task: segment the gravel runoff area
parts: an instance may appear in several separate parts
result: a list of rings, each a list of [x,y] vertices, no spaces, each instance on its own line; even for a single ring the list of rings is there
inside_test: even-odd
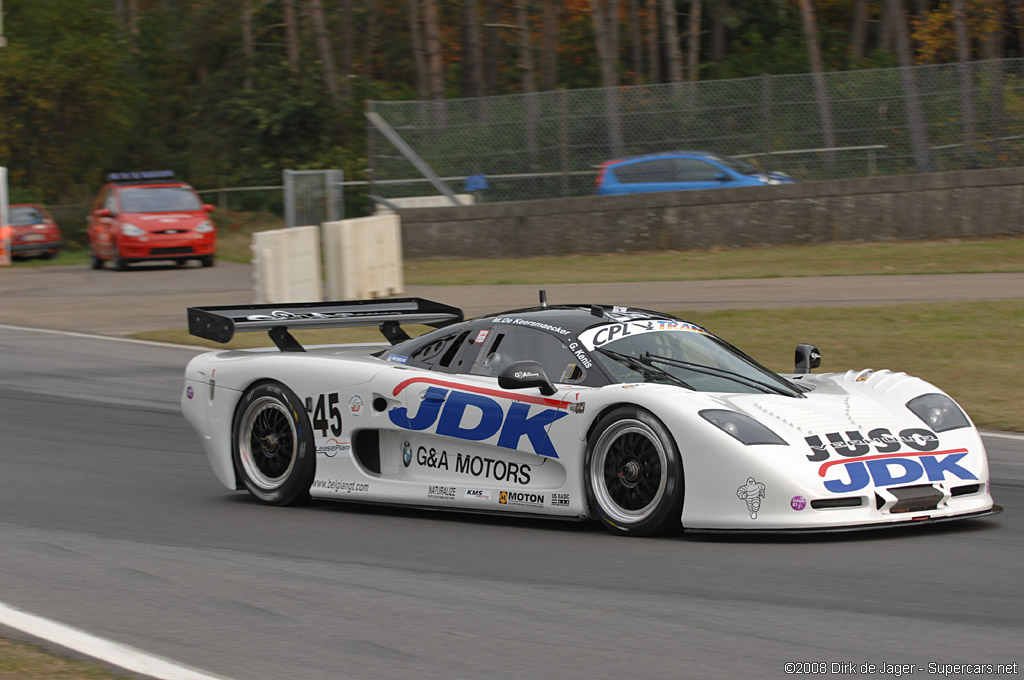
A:
[[[1024,273],[864,276],[716,280],[637,283],[477,286],[407,286],[403,295],[423,297],[462,308],[468,317],[538,304],[538,289],[546,289],[549,303],[601,303],[643,307],[662,311],[811,306],[866,305],[958,300],[1024,298]],[[124,272],[91,269],[87,266],[0,269],[1,324],[115,335],[123,335],[150,330],[185,328],[185,310],[189,306],[253,303],[254,299],[252,265],[219,261],[214,268],[159,266],[138,266]]]

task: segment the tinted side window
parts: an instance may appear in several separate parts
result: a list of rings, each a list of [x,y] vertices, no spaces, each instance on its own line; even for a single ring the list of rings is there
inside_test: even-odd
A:
[[[480,353],[470,372],[475,375],[483,375],[495,377],[509,364],[523,360],[533,360],[541,364],[551,381],[558,383],[580,383],[585,379],[586,373],[575,357],[561,341],[552,335],[541,331],[520,328],[508,329],[498,326],[491,331],[492,336],[484,351]]]
[[[680,158],[675,160],[677,173],[680,181],[697,182],[715,181],[718,174],[722,172],[719,168],[711,164],[701,160]]]
[[[659,159],[620,166],[614,169],[615,175],[621,183],[660,183],[677,181],[674,161],[670,159]]]

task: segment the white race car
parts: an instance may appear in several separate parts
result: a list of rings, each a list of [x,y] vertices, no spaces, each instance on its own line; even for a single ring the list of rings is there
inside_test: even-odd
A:
[[[268,331],[277,348],[207,352],[189,362],[181,402],[184,414],[198,432],[217,477],[229,489],[245,489],[265,504],[287,505],[318,498],[482,512],[599,520],[612,531],[646,536],[678,530],[789,532],[850,530],[982,516],[1000,512],[990,494],[986,451],[975,426],[951,398],[924,380],[882,369],[811,375],[821,358],[813,345],[798,345],[795,374],[779,376],[701,327],[659,312],[603,305],[547,305],[542,292],[540,306],[465,321],[460,309],[416,298],[343,302],[189,308],[191,334],[226,343],[236,331]],[[390,344],[301,347],[288,329],[378,325]],[[410,339],[401,324],[428,324],[436,329]]]

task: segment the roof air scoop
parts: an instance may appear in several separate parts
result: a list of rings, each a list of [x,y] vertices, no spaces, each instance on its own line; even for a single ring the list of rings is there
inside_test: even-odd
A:
[[[539,303],[542,308],[547,308],[547,299],[546,290],[542,289],[539,292]]]

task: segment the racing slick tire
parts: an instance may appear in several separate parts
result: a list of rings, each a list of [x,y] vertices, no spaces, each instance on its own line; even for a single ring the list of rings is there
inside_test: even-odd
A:
[[[588,437],[584,469],[585,487],[591,514],[611,530],[635,536],[648,536],[679,532],[681,528],[681,513],[684,494],[684,483],[681,457],[673,438],[661,421],[646,410],[628,406],[617,408],[601,417]]]
[[[256,498],[264,503],[274,505],[295,505],[307,501],[315,470],[315,447],[310,424],[300,400],[289,388],[275,381],[264,381],[251,386],[242,397],[234,415],[232,430],[232,455],[237,474],[247,490]]]
[[[202,258],[201,258],[200,262],[202,267],[206,268],[214,266],[215,262],[215,258],[212,256],[207,256]]]

